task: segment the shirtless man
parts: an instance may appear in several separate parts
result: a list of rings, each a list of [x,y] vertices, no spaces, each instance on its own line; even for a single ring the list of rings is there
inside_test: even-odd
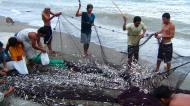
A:
[[[161,86],[157,88],[153,91],[154,96],[160,100],[164,105],[171,106],[190,106],[190,95],[186,94],[178,93],[180,94],[175,94],[166,86]]]
[[[53,54],[51,53],[56,53],[56,52],[52,50],[52,44],[51,46],[52,40],[52,35],[51,20],[55,17],[57,17],[61,15],[62,13],[61,12],[57,13],[55,13],[51,12],[51,9],[49,8],[45,8],[43,12],[42,13],[42,19],[44,23],[44,26],[48,32],[47,36],[44,37],[44,44],[47,44],[49,51],[49,53]]]
[[[162,31],[160,31],[156,33],[155,32],[155,36],[160,42],[158,53],[158,57],[157,62],[156,72],[158,72],[160,67],[161,62],[164,61],[167,65],[167,66],[166,70],[169,71],[171,67],[171,64],[173,51],[172,38],[174,38],[175,32],[175,26],[170,20],[170,14],[168,13],[164,13],[162,16],[163,26],[161,30]]]

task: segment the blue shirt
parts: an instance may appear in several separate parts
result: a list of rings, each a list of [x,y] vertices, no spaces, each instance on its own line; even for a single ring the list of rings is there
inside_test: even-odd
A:
[[[0,64],[3,63],[4,59],[6,62],[11,60],[11,59],[8,53],[4,48],[0,53]]]
[[[93,23],[94,25],[95,16],[96,15],[92,14],[89,16],[87,12],[82,12],[82,16],[81,27],[81,32],[86,34],[90,34],[92,30],[91,30]]]

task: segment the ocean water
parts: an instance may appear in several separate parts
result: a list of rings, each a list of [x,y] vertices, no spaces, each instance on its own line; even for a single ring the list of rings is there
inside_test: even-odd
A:
[[[190,1],[188,0],[128,0],[113,0],[118,6],[124,14],[130,16],[130,22],[135,14],[136,15],[142,16],[144,22],[148,27],[149,33],[159,31],[161,27],[162,22],[161,21],[161,16],[164,12],[168,12],[172,15],[172,20],[176,26],[176,38],[173,40],[174,44],[174,51],[179,54],[185,56],[190,56],[190,41],[189,43],[190,37]],[[75,27],[66,21],[62,16],[61,19],[64,25],[61,25],[61,31],[74,34],[76,37],[80,37],[80,18],[72,18],[67,16],[74,16],[76,11],[78,7],[78,0],[19,0],[0,0],[0,16],[7,16],[11,17],[15,20],[28,23],[28,24],[36,26],[43,26],[43,23],[41,19],[41,13],[44,7],[51,7],[53,11],[62,11],[65,17],[72,23],[77,27]],[[126,32],[122,31],[122,26],[123,22],[122,17],[119,12],[117,8],[113,5],[112,0],[81,0],[82,6],[82,11],[86,11],[86,5],[91,2],[94,6],[94,12],[96,15],[96,25],[101,26],[111,30],[99,29],[98,30],[103,45],[113,48],[119,51],[126,51],[127,47],[127,37]],[[156,59],[158,45],[156,39],[152,38],[146,45],[142,47],[140,54],[143,58],[147,59],[147,58],[151,57],[153,61]],[[95,31],[93,31],[92,41],[98,44],[98,40]],[[56,26],[57,18],[52,20],[52,26],[54,27]],[[121,32],[121,33],[114,32],[109,30]]]

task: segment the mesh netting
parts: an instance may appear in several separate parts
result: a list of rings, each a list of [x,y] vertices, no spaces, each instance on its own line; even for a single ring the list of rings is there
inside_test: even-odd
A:
[[[15,79],[16,95],[25,99],[30,100],[36,101],[40,103],[50,105],[57,104],[65,106],[69,100],[83,100],[83,105],[90,101],[96,101],[93,105],[100,104],[97,102],[108,105],[117,105],[118,102],[125,106],[161,106],[158,100],[157,100],[149,94],[154,88],[162,84],[168,85],[171,87],[180,89],[183,84],[184,80],[189,73],[188,68],[189,67],[188,62],[189,59],[186,57],[176,56],[175,60],[173,63],[174,67],[179,65],[179,67],[175,67],[169,72],[160,73],[156,73],[152,72],[152,66],[149,66],[146,62],[135,64],[133,62],[131,71],[127,71],[127,64],[126,56],[112,49],[104,47],[104,41],[106,38],[102,37],[101,34],[106,34],[101,31],[107,29],[105,28],[96,26],[96,27],[93,31],[93,39],[98,45],[92,43],[90,48],[91,56],[83,58],[82,53],[82,45],[80,44],[80,40],[75,37],[80,37],[80,24],[71,23],[75,21],[78,22],[78,20],[75,20],[71,17],[64,16],[59,18],[57,26],[55,29],[53,39],[53,48],[61,53],[49,56],[52,59],[64,60],[64,63],[52,66],[43,66],[34,64],[33,66],[29,66],[30,75],[24,76],[19,76],[13,77],[14,81]],[[145,42],[141,44],[144,45],[154,35],[150,35]],[[103,103],[105,102],[109,102],[111,104]],[[114,33],[117,31],[110,30]],[[182,63],[186,63],[185,65],[181,64]],[[63,64],[66,65],[62,68]],[[63,32],[65,33],[58,33]]]

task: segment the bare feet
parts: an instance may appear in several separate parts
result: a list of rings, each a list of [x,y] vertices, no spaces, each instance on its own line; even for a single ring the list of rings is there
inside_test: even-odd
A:
[[[88,57],[92,55],[88,53],[86,53],[82,55],[84,56],[82,57]]]

